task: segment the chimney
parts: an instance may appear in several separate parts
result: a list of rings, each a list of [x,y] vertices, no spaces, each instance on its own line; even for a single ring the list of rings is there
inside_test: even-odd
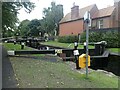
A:
[[[75,3],[73,3],[73,7],[71,9],[71,19],[75,19],[79,17],[79,6],[75,5]]]
[[[117,23],[120,22],[120,0],[114,0],[114,6],[116,9],[115,13],[116,11],[116,19]],[[120,26],[118,23],[117,27]]]

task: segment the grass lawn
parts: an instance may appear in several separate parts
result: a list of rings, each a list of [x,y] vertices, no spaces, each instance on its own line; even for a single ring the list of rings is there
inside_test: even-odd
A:
[[[81,74],[71,69],[71,68],[68,64],[68,62],[62,62],[59,58],[55,57],[53,57],[57,59],[57,61],[56,62],[50,61],[49,62],[50,58],[48,57],[40,57],[42,56],[35,58],[13,57],[10,57],[10,60],[12,64],[16,78],[19,84],[17,85],[21,88],[118,88],[118,77],[115,76],[111,77],[110,77],[104,73],[100,72],[98,72],[94,71],[89,74],[89,79],[85,79],[85,75],[83,74]],[[43,58],[45,59],[42,59]]]
[[[43,42],[42,44],[46,45],[50,45],[55,46],[67,48],[74,48],[74,43],[60,43],[56,41],[50,41],[48,42]],[[120,48],[107,48],[109,51],[117,53],[120,51]],[[89,44],[89,49],[94,49],[94,46],[90,45]],[[83,45],[79,45],[78,48],[83,49],[84,46]]]
[[[55,46],[67,48],[72,48],[70,49],[74,48],[74,43],[62,43],[55,41],[50,41],[48,42],[43,42],[42,44],[46,45],[50,45]],[[83,49],[85,47],[83,45],[79,45],[78,48]],[[89,44],[89,49],[93,49],[95,47],[90,45]]]
[[[118,86],[118,79],[116,76],[110,77],[104,73],[100,72],[98,72],[94,71],[89,74],[89,79],[85,79],[85,74],[81,74],[71,69],[71,68],[68,63],[69,62],[62,62],[59,58],[54,56],[55,57],[47,57],[44,55],[39,55],[35,54],[33,55],[29,55],[21,57],[10,57],[10,59],[14,72],[16,79],[17,80],[19,84],[17,85],[21,88],[117,88]],[[20,47],[21,46],[17,44],[15,45],[11,43],[3,43],[3,46],[8,50],[21,50]],[[26,46],[24,50],[34,50],[31,48],[27,47]],[[62,44],[67,46],[69,44]],[[56,42],[55,42],[56,44],[58,43]],[[50,43],[52,43],[51,41]]]
[[[108,48],[108,50],[112,52],[119,53],[120,52],[120,48]]]
[[[27,51],[35,50],[35,49],[25,46],[24,49],[21,49],[21,45],[17,44],[15,45],[12,43],[2,43],[3,46],[8,50],[29,50]],[[44,54],[31,54],[30,56],[44,56]],[[30,55],[23,55],[25,56],[29,56]]]
[[[21,45],[17,44],[14,45],[13,43],[2,43],[3,46],[8,50],[34,50],[32,48],[25,46],[24,49],[21,49]]]

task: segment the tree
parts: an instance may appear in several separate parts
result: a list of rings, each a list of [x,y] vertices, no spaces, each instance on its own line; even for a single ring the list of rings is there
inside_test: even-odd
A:
[[[59,26],[58,28],[60,20],[63,18],[63,5],[56,5],[55,2],[51,2],[51,7],[46,8],[45,7],[43,11],[44,15],[43,20],[45,25],[43,25],[47,27],[44,28],[46,32],[50,35],[50,34],[54,35],[55,31],[57,31],[57,36],[59,33],[59,28],[58,30]]]
[[[36,19],[35,19],[31,21],[30,22],[28,25],[29,31],[27,32],[33,36],[38,36],[40,31],[41,25],[40,20]]]
[[[23,20],[18,27],[18,28],[20,31],[21,36],[26,36],[28,33],[29,29],[28,25],[30,22],[30,21],[26,19],[27,20]]]
[[[18,18],[17,17],[18,11],[22,8],[24,8],[26,12],[30,13],[33,9],[35,7],[33,3],[27,2],[2,2],[2,29],[3,37],[6,37],[7,33],[7,30],[15,30],[16,24],[17,22],[18,24]]]

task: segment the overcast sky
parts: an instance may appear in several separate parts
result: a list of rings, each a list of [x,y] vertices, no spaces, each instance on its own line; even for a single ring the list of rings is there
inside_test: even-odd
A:
[[[19,13],[18,17],[20,21],[27,19],[29,20],[36,19],[42,19],[43,13],[42,14],[43,8],[45,8],[49,7],[52,1],[55,1],[57,5],[58,4],[62,4],[64,9],[64,15],[65,15],[71,11],[71,6],[72,8],[74,1],[76,6],[77,5],[80,7],[78,8],[82,8],[92,4],[96,4],[99,9],[114,5],[114,0],[31,0],[29,1],[34,2],[36,6],[33,11],[29,14],[26,13],[23,9],[19,11],[20,15]]]

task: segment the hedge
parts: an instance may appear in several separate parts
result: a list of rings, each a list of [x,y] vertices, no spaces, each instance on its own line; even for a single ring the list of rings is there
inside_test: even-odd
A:
[[[65,43],[73,43],[78,40],[77,36],[73,35],[69,36],[59,36],[58,38],[58,42]]]
[[[116,31],[112,31],[102,32],[97,32],[91,31],[89,34],[89,42],[95,42],[106,41],[107,43],[107,47],[112,48],[116,47],[116,48],[120,47],[120,43],[117,42],[120,42],[119,35],[120,34]],[[78,40],[78,37],[76,36],[62,36],[58,37],[58,42],[67,43],[72,43]],[[86,32],[83,32],[81,35],[81,37],[80,42],[83,43],[86,41]]]

